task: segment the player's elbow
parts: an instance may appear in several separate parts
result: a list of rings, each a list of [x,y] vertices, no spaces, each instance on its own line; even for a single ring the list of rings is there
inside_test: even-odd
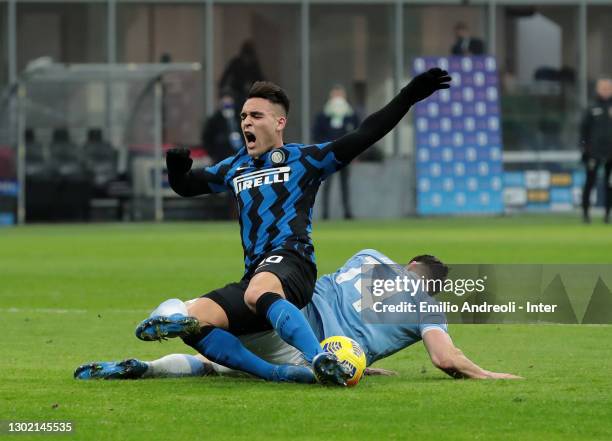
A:
[[[437,368],[446,371],[455,368],[456,362],[457,357],[461,356],[462,354],[461,350],[454,348],[450,350],[439,353],[435,353],[431,355],[431,360],[433,365]]]
[[[175,174],[168,172],[168,182],[171,189],[178,195],[183,197],[187,197],[187,187],[185,184],[183,176],[176,176]]]
[[[173,191],[178,195],[182,197],[192,197],[198,194],[185,180],[173,179],[169,179],[169,184]]]
[[[437,368],[444,371],[450,369],[452,369],[454,366],[453,360],[449,357],[443,356],[440,356],[436,357],[432,357],[431,360],[433,365]]]

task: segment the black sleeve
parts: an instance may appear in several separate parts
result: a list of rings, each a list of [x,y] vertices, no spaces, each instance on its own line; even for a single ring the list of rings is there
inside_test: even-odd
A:
[[[383,108],[367,117],[357,129],[332,142],[327,148],[333,151],[337,160],[343,163],[348,163],[392,130],[406,114],[415,101],[410,90],[406,85],[398,95]]]
[[[171,173],[170,171],[168,175],[170,187],[179,195],[183,197],[190,197],[212,193],[209,183],[210,175],[204,170],[190,170],[189,172],[183,174]]]
[[[181,196],[185,197],[189,197],[212,193],[221,193],[229,190],[225,180],[226,175],[231,169],[236,157],[230,156],[222,161],[204,169],[192,170],[183,173],[169,168],[168,171],[169,184],[174,191]]]

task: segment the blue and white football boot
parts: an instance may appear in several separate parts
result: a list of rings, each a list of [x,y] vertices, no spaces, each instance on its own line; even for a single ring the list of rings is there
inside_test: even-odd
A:
[[[199,322],[196,318],[177,313],[169,316],[157,315],[144,320],[137,327],[135,333],[138,338],[145,341],[159,341],[177,337],[185,337],[200,330],[200,326]]]
[[[103,379],[134,379],[141,378],[148,369],[147,364],[137,359],[128,359],[118,362],[96,362],[82,365],[77,368],[74,373],[74,378],[80,380]]]
[[[320,383],[326,385],[331,385],[333,384],[346,387],[348,378],[350,377],[350,373],[347,367],[341,364],[336,356],[329,352],[321,352],[313,358],[312,365],[316,379]]]
[[[280,365],[274,369],[272,381],[279,382],[290,382],[308,384],[316,383],[317,380],[313,372],[309,367],[301,365],[293,365],[283,364],[285,365]]]

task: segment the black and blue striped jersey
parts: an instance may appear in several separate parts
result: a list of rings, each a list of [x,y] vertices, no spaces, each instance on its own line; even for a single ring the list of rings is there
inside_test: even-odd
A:
[[[250,273],[259,262],[262,256],[271,251],[282,249],[294,250],[307,260],[315,263],[314,249],[310,235],[312,228],[312,212],[316,194],[321,183],[326,177],[340,168],[343,164],[329,147],[330,143],[313,145],[287,144],[282,147],[273,149],[256,159],[249,156],[244,147],[234,156],[204,170],[211,192],[231,191],[235,196],[238,206],[246,273]]]
[[[310,237],[313,205],[318,188],[325,178],[349,162],[392,130],[414,103],[425,98],[441,88],[448,88],[450,79],[446,71],[432,69],[414,78],[393,100],[384,107],[366,118],[357,129],[332,142],[312,145],[288,144],[274,148],[256,158],[249,157],[244,147],[234,155],[213,166],[198,170],[190,170],[179,165],[174,171],[168,167],[170,185],[178,195],[189,197],[214,192],[232,191],[237,200],[245,262],[245,274],[249,276],[266,253],[280,249],[294,250],[310,262],[315,263],[314,248]],[[182,158],[189,161],[188,154]]]

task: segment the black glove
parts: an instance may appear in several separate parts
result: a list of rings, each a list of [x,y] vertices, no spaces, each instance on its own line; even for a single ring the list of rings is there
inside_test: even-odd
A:
[[[184,174],[188,172],[192,167],[193,161],[190,157],[190,150],[185,148],[172,148],[167,151],[166,158],[166,162],[167,168],[169,173],[174,174]]]
[[[414,77],[406,87],[411,97],[412,103],[415,103],[428,97],[438,90],[450,88],[451,77],[449,76],[448,72],[439,68],[433,68]]]

